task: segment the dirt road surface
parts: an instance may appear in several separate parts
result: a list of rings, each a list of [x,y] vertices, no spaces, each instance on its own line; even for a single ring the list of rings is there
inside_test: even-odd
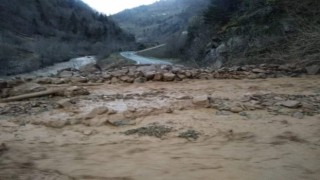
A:
[[[43,97],[20,102],[0,103],[0,110],[0,150],[0,180],[16,179],[51,180],[75,179],[86,180],[196,180],[226,179],[231,180],[268,180],[272,179],[291,180],[305,179],[316,180],[320,178],[320,80],[318,76],[307,76],[298,78],[290,78],[227,80],[185,80],[177,82],[152,82],[128,84],[103,84],[99,86],[86,86],[91,94],[65,99],[61,97]]]
[[[153,58],[149,57],[145,57],[137,55],[136,52],[130,51],[126,51],[128,52],[121,52],[120,55],[126,58],[136,62],[138,64],[171,64],[171,63],[166,61],[162,59]]]

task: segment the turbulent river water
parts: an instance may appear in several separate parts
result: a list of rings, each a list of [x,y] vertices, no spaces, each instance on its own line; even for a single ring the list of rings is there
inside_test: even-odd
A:
[[[51,66],[45,67],[45,68],[34,71],[28,74],[39,76],[44,76],[53,75],[57,74],[58,71],[63,69],[70,68],[78,69],[83,66],[92,63],[96,63],[96,58],[93,56],[86,56],[84,57],[74,58],[66,62],[58,63]]]
[[[57,63],[51,66],[46,67],[38,70],[27,73],[24,73],[17,76],[25,76],[29,75],[34,76],[47,76],[56,75],[60,70],[68,68],[78,69],[81,67],[91,63],[96,63],[97,61],[95,57],[96,56],[86,56],[82,57],[74,58],[66,62]],[[121,52],[120,55],[126,58],[136,62],[138,64],[171,64],[171,63],[164,59],[160,59],[148,57],[145,57],[137,55],[136,52],[132,51],[127,51],[125,52]],[[8,77],[0,77],[0,78],[5,79],[10,78]]]
[[[69,68],[78,69],[81,67],[91,63],[96,63],[96,58],[93,56],[84,56],[86,57],[81,57],[70,59],[69,61],[65,62],[57,63],[51,66],[46,67],[38,70],[26,73],[15,75],[14,76],[50,76],[55,75],[61,70]],[[0,76],[0,79],[10,79],[12,76]]]

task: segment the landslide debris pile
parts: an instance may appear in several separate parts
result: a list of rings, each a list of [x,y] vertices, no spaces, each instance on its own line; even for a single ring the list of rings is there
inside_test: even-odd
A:
[[[271,65],[247,66],[228,68],[223,68],[218,70],[202,69],[195,69],[178,66],[164,65],[150,65],[146,66],[129,66],[102,72],[98,70],[88,72],[84,71],[77,71],[70,69],[63,70],[54,77],[16,77],[12,79],[0,81],[1,91],[1,102],[5,102],[0,107],[0,115],[10,117],[22,115],[36,115],[47,112],[63,110],[70,114],[70,117],[60,121],[53,120],[45,121],[29,121],[35,124],[42,124],[52,127],[62,127],[69,124],[82,124],[88,126],[94,126],[111,125],[116,127],[123,126],[132,125],[136,123],[134,120],[138,118],[165,113],[172,113],[177,110],[181,110],[203,108],[209,108],[216,109],[216,116],[227,116],[233,113],[238,114],[246,118],[251,118],[248,112],[256,110],[267,110],[270,114],[291,116],[302,120],[306,116],[313,116],[320,113],[320,98],[319,94],[302,95],[298,94],[265,93],[261,94],[257,93],[241,95],[240,99],[218,97],[209,93],[172,95],[161,89],[140,93],[131,92],[123,94],[119,93],[97,94],[98,93],[91,94],[91,86],[94,89],[100,86],[118,85],[129,83],[134,83],[137,85],[149,81],[153,81],[176,82],[194,79],[206,80],[221,79],[253,79],[260,78],[295,77],[310,73],[307,68],[290,65]],[[107,108],[105,104],[113,104],[117,102],[131,103],[132,108],[120,112],[112,108]],[[96,104],[100,107],[95,108],[89,113],[82,113],[78,106],[83,102]],[[197,139],[198,133],[190,131],[180,135],[187,139]],[[128,131],[127,134],[142,134],[139,132],[144,132],[148,135],[149,127],[141,129]],[[149,102],[158,101],[160,100],[163,105],[151,106]],[[157,127],[153,130],[157,131]]]
[[[120,83],[143,83],[147,81],[163,81],[167,82],[174,81],[180,81],[188,79],[242,79],[246,78],[250,79],[265,78],[275,78],[288,76],[289,77],[297,77],[305,74],[314,75],[319,74],[320,66],[314,65],[305,67],[291,64],[282,65],[270,64],[263,64],[261,65],[254,65],[236,66],[228,68],[226,67],[216,70],[208,68],[202,69],[185,67],[183,66],[161,65],[145,65],[125,66],[125,67],[102,71],[98,69],[93,65],[89,65],[81,71],[72,69],[65,69],[60,71],[57,75],[50,77],[39,77],[27,76],[21,77],[17,76],[8,80],[0,80],[1,97],[4,98],[11,96],[16,96],[16,95],[46,90],[46,88],[40,85],[63,85],[61,84],[73,85],[86,84],[90,83],[94,85],[93,83],[107,83],[111,84]],[[24,86],[27,81],[29,84]],[[30,83],[34,83],[31,87]]]

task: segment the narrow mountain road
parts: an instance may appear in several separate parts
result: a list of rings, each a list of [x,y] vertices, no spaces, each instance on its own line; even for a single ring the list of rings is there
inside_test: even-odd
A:
[[[138,53],[141,52],[139,53],[144,52],[156,49],[166,46],[166,44],[163,44],[149,48],[138,51],[137,50]]]
[[[126,58],[134,61],[138,64],[171,64],[171,63],[161,59],[146,57],[140,56],[135,53],[137,52],[132,51],[129,51],[125,52],[121,52],[120,55]]]

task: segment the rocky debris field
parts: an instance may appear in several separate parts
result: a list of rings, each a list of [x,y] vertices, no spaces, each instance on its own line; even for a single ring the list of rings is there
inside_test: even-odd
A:
[[[320,170],[320,80],[315,67],[298,67],[291,65],[267,65],[224,68],[219,70],[195,69],[169,65],[129,66],[118,69],[101,71],[93,65],[88,65],[79,71],[69,69],[63,70],[53,77],[35,77],[31,76],[17,77],[0,81],[1,96],[0,105],[0,179],[156,179],[318,179]]]
[[[255,79],[268,78],[291,77],[299,77],[307,74],[310,75],[315,75],[320,73],[320,65],[314,65],[305,67],[301,67],[296,65],[271,65],[269,64],[238,66],[227,68],[222,68],[217,70],[209,69],[197,69],[180,66],[164,65],[142,65],[130,66],[103,71],[94,64],[89,64],[82,67],[78,70],[69,68],[61,70],[55,75],[51,75],[51,77],[41,77],[27,74],[22,77],[18,76],[5,80],[0,80],[1,97],[3,98],[15,95],[45,90],[41,85],[46,85],[51,84],[52,86],[56,85],[67,84],[99,83],[107,83],[111,84],[120,83],[143,83],[147,81],[163,81],[167,82],[174,81],[181,81],[187,79],[204,79],[208,80],[213,79]],[[29,84],[23,86],[27,81]]]

